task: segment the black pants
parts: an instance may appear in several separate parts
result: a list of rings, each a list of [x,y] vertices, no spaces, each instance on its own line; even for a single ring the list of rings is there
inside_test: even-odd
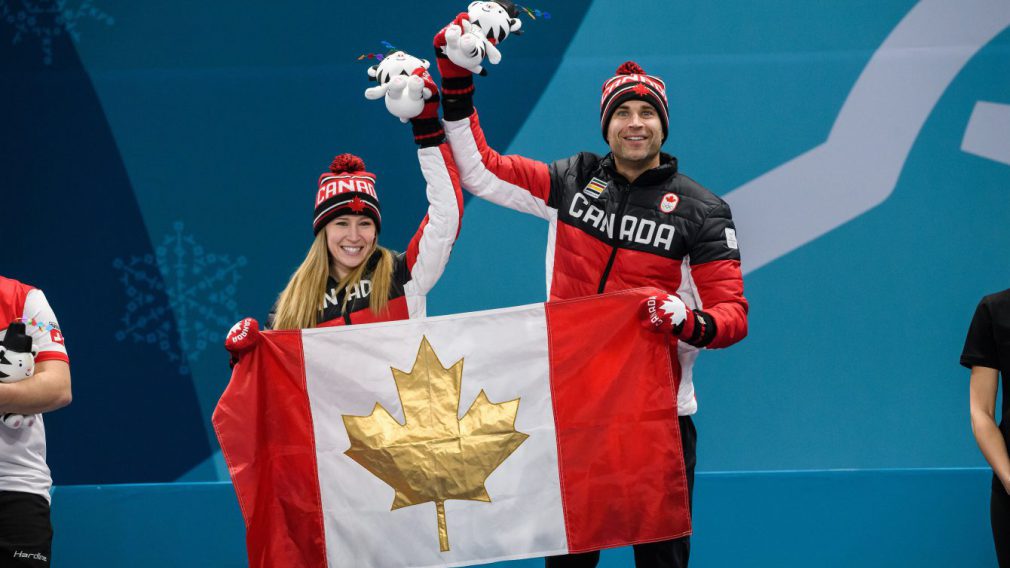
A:
[[[995,476],[993,476],[990,508],[991,522],[997,557],[1000,568],[1010,568],[1010,498],[1003,486]]]
[[[633,545],[636,568],[687,568],[690,550],[690,536],[678,539]],[[690,416],[680,416],[679,421],[688,488],[689,504],[693,503],[693,486],[696,461],[696,429]],[[550,568],[596,568],[601,554],[597,551],[592,552],[549,557],[545,559],[545,567]]]
[[[37,568],[50,566],[51,549],[53,532],[50,520],[50,505],[44,497],[29,493],[6,491],[0,491],[0,567],[28,567]]]

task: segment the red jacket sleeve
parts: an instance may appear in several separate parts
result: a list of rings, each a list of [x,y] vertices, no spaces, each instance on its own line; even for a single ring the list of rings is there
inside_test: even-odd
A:
[[[516,155],[502,155],[488,146],[480,126],[478,114],[474,112],[463,119],[445,122],[446,135],[460,173],[462,184],[472,194],[502,206],[548,219],[552,217],[554,210],[548,205],[551,189],[551,178],[547,163]]]
[[[700,301],[700,311],[707,324],[704,331],[699,330],[697,340],[691,342],[699,347],[718,348],[727,347],[741,340],[747,335],[748,327],[747,317],[748,303],[743,294],[743,281],[740,266],[740,258],[734,225],[728,204],[720,201],[707,215],[691,248],[691,273]]]

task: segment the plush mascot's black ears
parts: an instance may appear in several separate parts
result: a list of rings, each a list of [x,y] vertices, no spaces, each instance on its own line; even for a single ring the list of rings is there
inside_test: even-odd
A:
[[[3,341],[3,346],[11,352],[22,353],[32,352],[32,337],[26,333],[26,327],[24,323],[19,321],[10,323]]]

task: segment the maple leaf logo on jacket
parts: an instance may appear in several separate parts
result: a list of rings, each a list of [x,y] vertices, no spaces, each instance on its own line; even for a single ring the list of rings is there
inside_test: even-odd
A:
[[[423,336],[412,370],[408,373],[391,367],[405,418],[401,425],[378,402],[369,416],[342,416],[352,446],[344,453],[397,491],[391,510],[429,502],[436,503],[440,551],[449,551],[444,504],[449,499],[492,502],[484,484],[488,476],[527,439],[528,435],[515,430],[514,425],[520,399],[492,404],[482,389],[463,418],[458,419],[463,363],[462,358],[449,368],[444,368],[427,339]]]

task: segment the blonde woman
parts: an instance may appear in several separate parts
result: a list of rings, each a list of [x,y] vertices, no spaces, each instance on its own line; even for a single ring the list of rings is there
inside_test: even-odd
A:
[[[362,159],[350,154],[337,155],[328,171],[320,176],[316,195],[313,228],[315,237],[307,255],[282,291],[267,326],[276,329],[295,329],[404,319],[425,316],[425,296],[441,275],[458,232],[462,211],[462,197],[451,153],[444,142],[419,148],[418,154],[422,172],[427,182],[428,212],[404,253],[397,253],[379,245],[378,238],[381,228],[381,212],[374,175],[366,171]]]
[[[424,317],[426,309],[426,295],[441,276],[460,228],[463,204],[457,170],[438,117],[438,94],[426,101],[424,113],[411,120],[415,141],[418,145],[418,160],[427,185],[428,211],[404,253],[396,252],[379,245],[382,220],[375,174],[368,172],[363,161],[352,154],[338,155],[319,179],[315,198],[313,225],[314,238],[306,256],[281,293],[267,320],[267,327],[274,329],[297,329],[366,323]],[[258,323],[250,317],[233,326],[226,341],[234,365],[241,353],[252,347],[257,340]],[[438,93],[429,76],[424,74],[425,84]]]
[[[305,257],[280,294],[267,325],[278,330],[295,330],[325,326],[337,326],[421,317],[425,315],[426,294],[440,278],[459,230],[463,204],[456,168],[438,117],[438,91],[423,68],[413,76],[422,78],[430,95],[421,114],[411,120],[429,204],[427,214],[403,253],[394,252],[378,244],[383,223],[376,179],[360,158],[349,154],[338,155],[319,179],[314,201],[313,240]],[[315,467],[301,483],[288,476],[282,480],[273,473],[303,459],[316,460],[314,442],[290,435],[296,427],[280,416],[306,411],[312,423],[307,390],[293,398],[286,395],[284,375],[261,373],[256,381],[242,371],[244,354],[253,350],[259,339],[258,324],[249,317],[234,326],[224,342],[238,368],[212,419],[246,520],[249,566],[317,566],[317,542],[303,543],[293,534],[323,522],[321,505]],[[263,425],[283,438],[279,445],[261,436]],[[260,381],[281,389],[260,388]]]

